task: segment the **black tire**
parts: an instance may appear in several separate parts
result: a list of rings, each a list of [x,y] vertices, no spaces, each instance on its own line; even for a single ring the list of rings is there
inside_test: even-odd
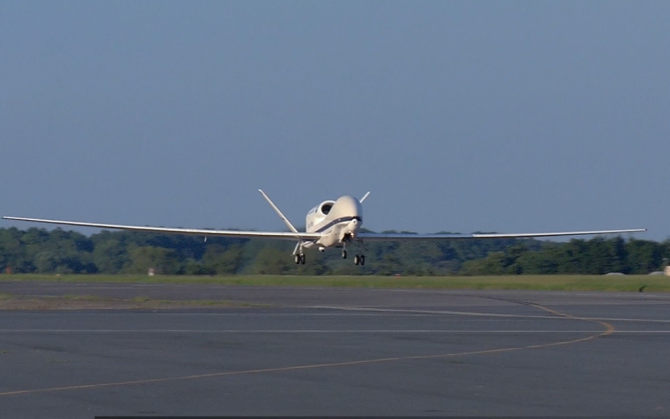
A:
[[[355,255],[354,260],[355,265],[359,265],[360,262],[359,255]]]
[[[342,258],[345,259],[347,258],[347,252],[348,251],[344,250],[342,252]]]
[[[303,266],[306,262],[306,257],[303,253],[300,258],[301,259],[300,262]]]
[[[362,255],[360,257],[360,264],[361,266],[365,265],[365,257],[366,256]]]

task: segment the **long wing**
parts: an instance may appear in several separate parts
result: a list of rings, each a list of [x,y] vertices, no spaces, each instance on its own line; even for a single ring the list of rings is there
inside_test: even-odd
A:
[[[292,240],[316,240],[321,237],[321,233],[281,232],[270,232],[248,231],[195,229],[174,228],[122,225],[69,221],[53,220],[18,217],[4,216],[3,219],[19,221],[75,226],[92,227],[104,229],[111,229],[150,232],[181,234],[191,235],[210,236],[239,237],[242,238],[268,238]]]
[[[598,235],[609,234],[617,234],[641,232],[647,231],[647,229],[621,229],[619,230],[576,231],[570,232],[532,233],[508,234],[490,234],[486,233],[464,234],[423,234],[401,233],[359,233],[356,238],[367,241],[393,241],[416,240],[451,240],[474,239],[497,239],[520,238],[534,238],[564,236]]]

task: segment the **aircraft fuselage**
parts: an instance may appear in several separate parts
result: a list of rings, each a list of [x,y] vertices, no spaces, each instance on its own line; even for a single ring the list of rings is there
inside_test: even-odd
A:
[[[306,231],[309,233],[321,233],[322,237],[317,241],[309,243],[305,243],[305,247],[310,247],[317,245],[320,249],[345,244],[355,239],[359,233],[363,220],[363,211],[362,206],[358,199],[351,196],[343,196],[334,201],[331,200],[323,202],[309,211],[306,217]]]

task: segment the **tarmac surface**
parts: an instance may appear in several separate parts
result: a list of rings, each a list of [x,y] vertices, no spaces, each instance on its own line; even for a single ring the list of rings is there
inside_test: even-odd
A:
[[[611,416],[670,416],[670,295],[639,293],[587,293],[500,291],[403,290],[246,287],[195,285],[86,284],[0,281],[0,293],[37,296],[90,295],[119,298],[144,297],[175,300],[222,300],[255,303],[265,307],[163,310],[96,310],[0,311],[0,418],[91,418],[97,415],[338,415]]]

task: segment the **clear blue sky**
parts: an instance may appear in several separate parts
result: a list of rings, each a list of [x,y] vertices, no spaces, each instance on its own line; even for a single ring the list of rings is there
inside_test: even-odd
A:
[[[256,191],[262,187],[295,224],[304,226],[304,214],[321,200],[373,191],[365,206],[365,226],[373,230],[538,232],[575,229],[650,228],[641,238],[664,240],[670,231],[670,2],[563,1],[491,2],[317,2],[23,1],[0,3],[0,214],[147,225],[245,228],[279,230],[286,228]],[[29,225],[2,221],[3,227]]]

